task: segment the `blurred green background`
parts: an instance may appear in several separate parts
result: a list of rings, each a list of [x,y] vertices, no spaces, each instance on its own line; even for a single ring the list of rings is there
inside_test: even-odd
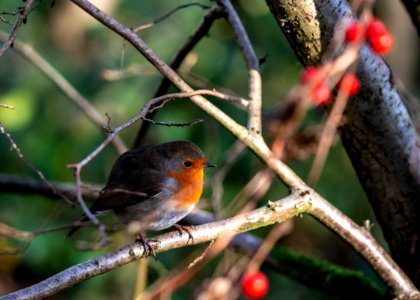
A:
[[[56,1],[55,6],[50,7],[51,1],[37,1],[25,25],[19,30],[18,39],[31,45],[90,101],[102,115],[109,114],[113,128],[120,125],[138,113],[144,103],[153,96],[162,78],[141,55],[114,33],[105,28],[68,1]],[[53,182],[74,182],[73,172],[65,165],[80,161],[104,139],[104,131],[95,126],[36,68],[12,49],[0,61],[0,103],[14,106],[16,110],[0,109],[0,120],[27,158]],[[129,243],[133,239],[124,233],[112,235],[114,243],[102,250],[89,252],[78,250],[75,244],[77,239],[92,237],[96,231],[87,229],[73,238],[65,240],[63,231],[38,236],[29,246],[22,242],[0,237],[0,249],[29,247],[19,256],[0,256],[0,286],[3,292],[38,282],[68,267]],[[302,68],[263,1],[233,1],[259,57],[268,56],[267,62],[261,66],[263,82],[263,107],[266,112],[278,106],[282,98],[296,82]],[[247,97],[247,77],[244,62],[225,20],[217,20],[207,37],[200,42],[181,69],[181,74],[196,88],[207,81],[217,88],[226,88],[239,95]],[[171,102],[156,114],[156,120],[170,122],[189,122],[201,117],[205,122],[191,127],[173,127],[151,126],[142,144],[163,142],[182,139],[193,141],[203,149],[210,161],[220,164],[226,152],[236,139],[231,134],[190,102],[185,99]],[[367,219],[375,223],[371,209],[342,147],[338,142],[332,150],[321,178],[316,187],[317,191],[360,225]],[[82,212],[77,208],[71,208],[60,200],[53,200],[38,196],[0,193],[0,221],[18,229],[31,231],[66,224],[77,220]],[[370,268],[342,241],[310,217],[296,218],[294,232],[280,242],[292,250],[324,259],[345,267],[356,269],[377,280]],[[386,58],[396,74],[413,94],[418,94],[418,58],[412,43],[418,41],[403,8],[395,6],[397,1],[381,1],[376,11],[387,23],[397,42],[394,52]],[[138,34],[160,57],[169,62],[200,21],[205,11],[197,6],[179,11],[164,21]],[[130,299],[133,295],[137,269],[137,262],[76,285],[56,295],[53,299]],[[102,3],[103,9],[128,26],[134,27],[151,22],[177,6],[188,2],[167,0],[145,1],[107,0]],[[306,288],[282,275],[269,272],[272,288],[265,299],[336,299],[328,295]],[[248,152],[234,166],[224,182],[226,206],[262,165],[252,153]],[[87,183],[103,184],[117,155],[111,144],[82,171],[82,180]],[[0,173],[36,179],[37,177],[10,148],[9,141],[2,135],[0,139]],[[195,249],[204,249],[202,245],[159,254],[157,263],[150,260],[150,280],[154,279],[172,268]],[[173,295],[173,299],[184,299],[191,296],[202,280],[212,274],[215,264],[206,268],[188,284]],[[286,196],[286,189],[277,179],[259,205]],[[246,124],[246,114],[216,99],[211,100],[240,123]],[[305,180],[311,167],[311,160],[289,164]],[[113,70],[126,70],[135,70],[134,75],[111,81],[103,76]],[[133,144],[139,125],[134,125],[121,134],[128,147]],[[315,124],[323,119],[323,109],[313,109],[308,116],[305,124]],[[22,1],[0,1],[0,11],[13,11],[16,6],[23,5]],[[199,206],[210,211],[212,206],[206,201],[212,193],[208,184]],[[373,234],[382,241],[380,229],[374,225]],[[0,29],[9,32],[12,26],[0,22]],[[266,233],[265,229],[255,233],[262,236]],[[214,171],[207,172],[208,180]],[[209,0],[202,4],[211,5]]]

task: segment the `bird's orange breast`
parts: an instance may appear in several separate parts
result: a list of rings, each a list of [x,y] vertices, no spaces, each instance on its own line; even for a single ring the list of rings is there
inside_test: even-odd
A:
[[[202,168],[195,168],[184,172],[178,173],[171,169],[168,170],[168,175],[174,178],[178,183],[178,189],[173,196],[172,199],[177,202],[176,204],[177,208],[182,209],[186,209],[186,208],[196,204],[199,200],[201,196],[203,188],[203,180],[204,174]]]

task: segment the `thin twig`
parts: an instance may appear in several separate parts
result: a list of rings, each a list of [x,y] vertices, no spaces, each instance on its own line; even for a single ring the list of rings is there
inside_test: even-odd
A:
[[[87,117],[92,123],[97,125],[99,128],[103,128],[107,123],[107,119],[94,108],[87,99],[83,96],[68,82],[64,76],[60,73],[32,47],[20,41],[15,40],[13,49],[34,65],[66,95]],[[113,141],[118,153],[126,152],[127,148],[121,138],[117,136]],[[0,40],[5,41],[7,36],[4,32],[0,31]]]
[[[224,217],[222,202],[224,190],[223,187],[223,182],[228,172],[236,161],[240,158],[247,148],[245,144],[238,139],[227,151],[223,161],[214,173],[211,179],[211,190],[212,192],[210,200],[217,219],[220,219]]]
[[[164,15],[160,17],[154,21],[150,23],[142,25],[139,26],[134,28],[133,31],[136,32],[149,28],[163,21],[168,18],[176,12],[182,9],[183,9],[194,6],[199,7],[203,9],[210,9],[210,6],[201,4],[202,3],[187,3],[189,4],[180,5]]]
[[[309,174],[307,181],[309,185],[314,186],[318,180],[325,164],[330,148],[334,140],[335,134],[337,129],[340,124],[345,109],[349,98],[348,94],[340,89],[337,96],[336,100],[326,122],[322,132],[321,139],[320,139],[314,161]]]
[[[9,105],[3,104],[0,103],[0,107],[10,109],[15,109],[15,107]]]
[[[149,122],[153,124],[154,125],[160,125],[170,127],[183,127],[192,126],[203,122],[204,121],[203,119],[199,119],[189,122],[185,122],[181,123],[177,122],[163,122],[157,121],[150,119],[146,118],[142,118],[143,121]]]
[[[6,41],[5,41],[3,45],[0,49],[0,59],[2,58],[7,51],[13,44],[16,38],[17,32],[22,23],[26,20],[27,17],[34,0],[27,0],[24,7],[23,7],[17,20],[16,21],[14,26]]]
[[[154,98],[148,101],[143,107],[140,113],[128,121],[114,129],[102,143],[93,151],[87,156],[83,160],[76,164],[69,164],[68,167],[71,168],[76,168],[76,166],[84,167],[88,163],[102,151],[111,141],[117,134],[134,124],[145,117],[149,113],[161,107],[169,101],[174,99],[189,98],[200,95],[209,95],[217,97],[224,100],[240,100],[235,97],[232,98],[231,96],[220,93],[216,91],[204,90],[199,90],[195,91],[181,93],[177,93],[169,94]]]
[[[262,243],[258,250],[252,258],[248,263],[247,268],[248,271],[257,271],[277,242],[280,238],[290,233],[293,227],[293,221],[294,220],[290,219],[284,222],[274,225],[271,230]]]
[[[92,248],[96,249],[97,246],[99,248],[109,243],[109,240],[106,233],[106,228],[104,224],[98,220],[94,214],[90,211],[85,202],[82,195],[82,187],[80,174],[81,170],[81,166],[77,166],[74,168],[74,172],[76,180],[76,199],[79,205],[82,209],[87,218],[95,225],[97,226],[100,234],[100,239],[99,243],[93,245]]]
[[[69,204],[73,204],[73,202],[69,200],[67,196],[62,193],[58,190],[56,188],[49,180],[47,180],[43,173],[38,169],[26,158],[9,133],[5,130],[4,126],[0,123],[0,133],[4,135],[9,141],[11,145],[11,148],[15,151],[17,155],[32,171],[36,173],[39,178],[49,187],[52,192],[61,198]]]
[[[220,7],[220,6],[217,2],[212,4],[211,8],[209,10],[205,15],[195,31],[191,35],[178,51],[170,66],[173,70],[177,70],[181,65],[184,60],[187,56],[192,50],[208,33],[215,20],[222,16],[224,13]],[[166,77],[164,77],[161,82],[155,94],[154,93],[154,98],[163,95],[167,93],[170,86],[172,82]],[[138,132],[134,143],[134,147],[141,145],[141,141],[143,138],[150,124],[148,123],[143,123],[140,128]]]

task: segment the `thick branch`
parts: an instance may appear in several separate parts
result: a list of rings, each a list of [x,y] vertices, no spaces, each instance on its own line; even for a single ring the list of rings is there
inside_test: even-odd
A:
[[[361,230],[353,223],[327,202],[315,194],[309,192],[292,194],[286,198],[250,212],[217,222],[197,226],[190,229],[193,236],[192,242],[187,234],[181,235],[177,232],[172,232],[155,237],[151,245],[156,253],[185,246],[189,243],[198,244],[210,241],[229,234],[236,234],[283,221],[299,214],[311,211],[318,218],[321,212],[327,210],[330,216],[325,222],[336,227],[346,227],[350,231],[356,230],[358,235],[348,235],[345,239],[354,239],[353,243],[357,244],[356,249],[360,251],[371,265],[375,265],[374,260],[381,260],[381,264],[376,264],[379,268],[378,272],[389,286],[393,287],[393,294],[408,296],[419,295],[407,277],[400,271],[398,267],[380,247],[368,232]],[[0,298],[1,300],[18,299],[31,299],[48,297],[73,284],[104,273],[138,259],[145,253],[142,244],[129,245],[107,254],[69,268],[37,284]]]
[[[366,46],[360,50],[360,58],[357,71],[357,75],[363,84],[357,96],[350,101],[343,116],[346,122],[340,129],[343,143],[371,203],[395,259],[416,283],[420,287],[420,218],[418,214],[420,194],[420,179],[413,161],[418,150],[416,131],[394,85],[391,71],[381,58],[373,54]],[[299,1],[301,7],[298,11],[292,2],[266,0],[279,24],[294,48],[297,55],[305,65],[321,62],[322,55],[327,51],[337,23],[351,18],[352,14],[346,2],[337,0],[319,1]],[[304,47],[299,43],[306,40],[317,47]]]

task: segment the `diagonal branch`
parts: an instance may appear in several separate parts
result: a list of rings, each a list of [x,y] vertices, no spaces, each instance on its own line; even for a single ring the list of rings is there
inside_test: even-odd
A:
[[[190,229],[194,238],[192,242],[188,235],[181,235],[177,232],[172,232],[155,237],[151,245],[156,253],[162,252],[192,244],[198,244],[208,242],[229,234],[236,234],[283,221],[300,214],[309,212],[318,218],[321,212],[328,212],[331,217],[321,221],[332,222],[337,227],[346,227],[350,228],[356,225],[326,201],[313,192],[307,193],[296,193],[276,202],[271,202],[265,207],[224,220],[197,226]],[[42,298],[50,296],[65,288],[87,279],[104,273],[139,259],[144,255],[144,247],[140,244],[129,245],[104,255],[69,268],[37,284],[2,297],[1,300]],[[355,237],[359,244],[355,249],[364,254],[368,262],[375,266],[374,260],[379,259],[382,263],[377,265],[382,269],[376,270],[387,284],[394,288],[393,295],[399,295],[412,296],[419,295],[407,277],[400,271],[398,267],[372,237],[367,231],[358,229],[358,233]],[[353,238],[347,235],[346,239]]]
[[[0,60],[11,46],[13,48],[13,44],[16,38],[17,32],[20,27],[25,21],[29,13],[31,7],[34,1],[35,0],[27,0],[25,5],[21,10],[20,14],[11,32],[1,48],[0,49]]]
[[[8,140],[10,143],[11,147],[16,153],[19,158],[42,180],[52,193],[58,196],[68,203],[68,204],[72,204],[72,202],[59,190],[46,178],[44,174],[25,157],[20,149],[17,145],[12,137],[6,130],[2,124],[0,122],[0,133],[4,135]]]

